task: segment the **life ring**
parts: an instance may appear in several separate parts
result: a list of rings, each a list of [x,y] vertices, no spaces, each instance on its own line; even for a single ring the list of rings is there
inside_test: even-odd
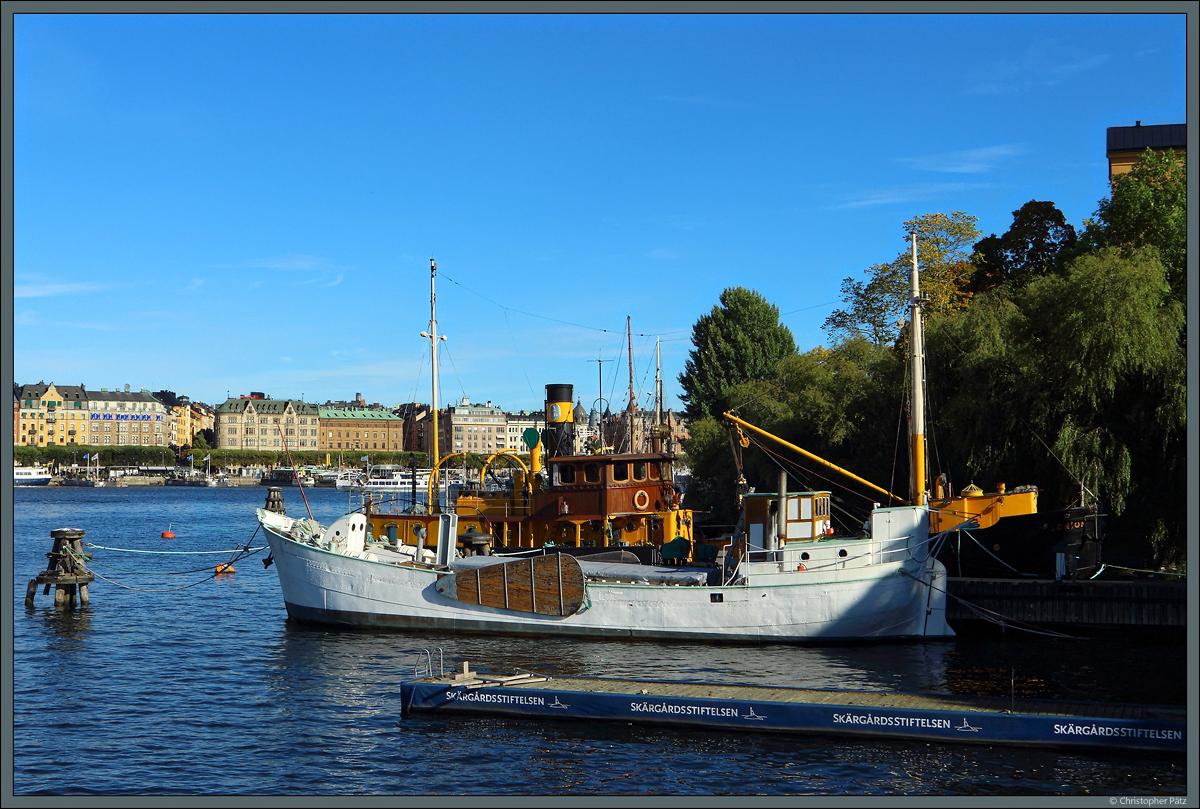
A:
[[[648,507],[649,501],[648,493],[644,490],[638,490],[633,497],[633,506],[639,511],[644,511]]]

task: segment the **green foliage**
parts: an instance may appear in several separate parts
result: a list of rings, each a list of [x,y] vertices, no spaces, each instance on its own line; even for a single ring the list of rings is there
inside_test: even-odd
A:
[[[738,516],[736,512],[737,472],[727,427],[709,415],[689,423],[689,437],[683,441],[683,448],[691,464],[692,473],[686,495],[686,507],[706,514],[702,519],[705,531],[714,535],[731,529]]]
[[[874,265],[865,271],[870,278],[866,284],[846,278],[841,291],[848,308],[835,310],[822,326],[834,341],[862,335],[878,345],[892,344],[899,336],[901,323],[905,321],[909,305],[912,258],[910,233],[915,231],[922,292],[927,298],[926,311],[934,314],[953,310],[965,305],[968,298],[967,287],[975,269],[970,261],[979,232],[975,225],[976,218],[959,211],[948,215],[938,213],[919,216],[904,223],[906,248],[891,263]]]
[[[1082,240],[1089,253],[1105,247],[1117,247],[1127,254],[1134,249],[1150,246],[1155,247],[1164,266],[1172,294],[1179,302],[1186,299],[1187,214],[1186,195],[1186,161],[1168,151],[1157,152],[1147,149],[1127,174],[1117,176],[1114,180],[1110,198],[1100,200],[1094,219],[1086,222]]]
[[[1052,271],[1059,266],[1060,257],[1071,252],[1076,244],[1075,230],[1053,203],[1032,200],[1013,213],[1013,224],[1001,237],[989,236],[975,244],[972,259],[974,268],[968,290],[974,294],[986,291],[1004,283],[1021,286],[1036,277]]]
[[[1034,483],[1043,488],[1043,503],[1067,504],[1076,498],[1080,481],[1105,504],[1121,539],[1105,547],[1139,564],[1182,559],[1183,537],[1185,407],[1184,312],[1172,295],[1164,268],[1154,249],[1130,251],[1108,248],[1073,259],[1061,273],[1037,277],[1022,289],[999,288],[976,297],[968,309],[930,321],[926,334],[931,407],[938,425],[939,447],[946,459],[942,468],[961,484],[988,473],[989,482]]]
[[[680,397],[685,405],[685,415],[690,420],[718,416],[729,408],[729,396],[734,387],[741,382],[771,378],[779,361],[796,351],[791,331],[779,323],[778,307],[767,302],[758,292],[739,287],[731,287],[722,292],[719,304],[695,323],[692,330],[693,347],[679,380],[684,392]]]

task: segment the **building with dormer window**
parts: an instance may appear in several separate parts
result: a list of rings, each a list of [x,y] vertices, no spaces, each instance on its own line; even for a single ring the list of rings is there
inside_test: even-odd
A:
[[[214,428],[220,449],[242,449],[280,451],[285,449],[316,450],[319,445],[320,424],[318,406],[295,400],[279,400],[245,397],[228,399],[214,410]]]

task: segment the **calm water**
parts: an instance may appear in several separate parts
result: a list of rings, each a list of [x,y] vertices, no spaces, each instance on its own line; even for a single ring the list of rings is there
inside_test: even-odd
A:
[[[212,568],[230,555],[182,553],[264,546],[252,513],[265,499],[265,487],[219,489],[146,487],[88,489],[16,488],[13,519],[13,771],[15,795],[565,795],[1099,795],[1186,795],[1188,759],[1160,760],[1144,756],[684,730],[639,725],[498,719],[400,718],[399,684],[412,675],[422,649],[443,656],[449,669],[468,659],[474,668],[506,673],[517,667],[548,674],[688,679],[718,682],[1185,703],[1187,653],[1180,642],[1159,639],[1067,641],[1028,636],[875,646],[749,647],[470,637],[448,635],[331,631],[292,624],[286,617],[274,569],[263,569],[261,554],[237,562],[235,574],[212,579]],[[62,613],[39,588],[32,611],[23,606],[26,583],[45,567],[52,528],[83,528],[96,579],[88,609]],[[344,512],[348,497],[333,490],[307,491],[314,516],[326,521]],[[305,512],[297,489],[284,489],[288,514]]]

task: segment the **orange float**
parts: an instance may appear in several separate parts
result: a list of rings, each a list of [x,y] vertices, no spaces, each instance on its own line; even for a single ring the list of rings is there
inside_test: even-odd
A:
[[[231,564],[225,563],[223,564],[218,564],[215,568],[215,573],[220,574],[231,574],[235,572],[234,568]]]

